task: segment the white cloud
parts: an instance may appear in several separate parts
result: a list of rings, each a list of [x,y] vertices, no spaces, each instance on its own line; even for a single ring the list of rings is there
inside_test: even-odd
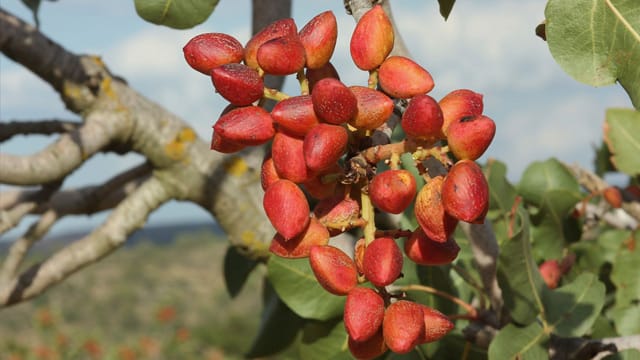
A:
[[[563,161],[570,163],[576,162],[589,168],[594,155],[593,146],[600,144],[602,137],[602,124],[604,120],[604,109],[600,103],[594,103],[590,94],[566,95],[561,101],[551,102],[542,102],[545,106],[536,106],[536,103],[524,103],[522,107],[510,110],[498,123],[496,138],[487,155],[504,161],[508,164],[510,178],[515,179],[519,178],[523,170],[533,161],[555,157]]]
[[[553,62],[543,41],[535,36],[534,28],[543,18],[544,3],[537,1],[503,1],[459,3],[455,6],[449,19],[445,22],[439,14],[435,3],[427,2],[417,8],[401,6],[394,7],[399,28],[415,57],[430,70],[440,91],[463,87],[484,89],[489,88],[538,88],[549,84],[553,79],[551,66]]]

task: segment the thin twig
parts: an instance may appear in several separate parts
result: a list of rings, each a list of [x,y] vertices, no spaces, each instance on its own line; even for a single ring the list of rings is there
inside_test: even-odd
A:
[[[58,119],[51,119],[47,120],[31,120],[33,121],[24,120],[0,121],[0,142],[3,142],[17,135],[50,135],[62,133],[68,133],[78,129],[81,123],[77,121],[64,120]]]
[[[471,305],[467,303],[461,299],[454,296],[450,294],[428,286],[415,284],[409,284],[411,285],[402,286],[397,289],[404,292],[411,291],[421,291],[439,296],[447,299],[455,303],[463,308],[467,311],[465,318],[473,319],[477,318],[477,310]]]

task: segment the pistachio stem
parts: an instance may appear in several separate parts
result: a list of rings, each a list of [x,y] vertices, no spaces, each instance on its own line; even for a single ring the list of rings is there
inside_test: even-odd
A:
[[[265,87],[263,90],[263,98],[270,99],[270,100],[279,101],[284,100],[290,97],[289,95],[276,89],[273,89]]]
[[[467,303],[461,299],[450,294],[428,286],[415,284],[412,284],[400,287],[399,290],[404,291],[421,291],[439,296],[447,299],[457,304],[467,311],[466,317],[467,316],[471,319],[476,319],[478,314],[476,309],[471,305]]]

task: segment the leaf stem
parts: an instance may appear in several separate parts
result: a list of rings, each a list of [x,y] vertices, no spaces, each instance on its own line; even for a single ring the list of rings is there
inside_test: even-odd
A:
[[[375,213],[373,205],[368,194],[364,190],[361,194],[361,204],[362,218],[367,221],[363,231],[365,240],[365,247],[369,245],[375,238],[375,234],[376,230],[374,218],[375,217]]]
[[[461,299],[450,294],[428,286],[415,284],[408,285],[399,287],[399,290],[404,291],[421,291],[439,296],[447,299],[457,304],[466,310],[467,312],[466,316],[471,319],[476,319],[478,315],[476,309],[471,305],[467,303]]]
[[[270,88],[264,87],[263,92],[263,98],[270,99],[270,100],[279,101],[284,100],[290,97],[289,95],[276,89],[272,89]]]

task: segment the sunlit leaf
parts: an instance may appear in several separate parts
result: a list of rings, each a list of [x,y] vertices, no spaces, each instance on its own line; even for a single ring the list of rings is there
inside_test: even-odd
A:
[[[505,164],[497,160],[493,160],[488,162],[483,170],[489,186],[490,194],[490,206],[488,216],[493,219],[508,213],[513,209],[517,196],[516,188],[506,179],[507,169]]]
[[[457,292],[453,285],[452,280],[449,274],[451,270],[450,266],[417,266],[417,275],[421,284],[432,287],[449,294],[456,296]],[[452,302],[439,296],[429,295],[425,301],[419,301],[423,304],[439,310],[439,311],[449,315],[459,311]]]
[[[301,359],[318,360],[332,359],[333,360],[348,360],[352,359],[347,344],[347,335],[344,324],[341,320],[333,320],[331,321],[321,322],[311,321],[306,324],[303,330],[299,348],[299,354]]]
[[[184,29],[193,27],[205,21],[211,14],[214,10],[219,0],[134,0],[136,11],[140,17],[147,21],[158,25],[162,25],[178,29]]]
[[[501,329],[491,343],[489,347],[489,359],[494,360],[510,360],[514,359],[527,360],[541,360],[550,358],[544,345],[549,339],[547,334],[543,331],[542,327],[539,323],[535,322],[523,328],[510,324]]]
[[[578,262],[572,267],[578,271],[595,271],[605,265],[605,263],[614,263],[619,252],[622,242],[629,238],[630,232],[622,230],[607,230],[602,232],[595,242],[579,242],[572,245],[570,250],[577,255]]]
[[[333,295],[320,286],[315,277],[307,259],[284,259],[273,255],[268,262],[268,277],[272,284],[275,290],[284,302],[295,312],[304,318],[320,320],[329,320],[341,315],[344,307],[345,297]]]
[[[548,323],[554,327],[554,334],[567,337],[579,337],[584,335],[588,332],[601,311],[604,304],[605,296],[605,286],[599,281],[595,275],[587,273],[583,273],[572,282],[557,289],[544,291],[542,298],[545,309],[544,316]]]
[[[618,81],[628,93],[636,109],[640,109],[640,14],[637,0],[549,0],[545,12],[547,42],[552,56],[567,73],[577,80],[595,86],[609,85]]]
[[[635,175],[640,174],[640,142],[640,112],[629,109],[608,109],[606,114],[605,131],[605,142],[607,143],[609,151],[612,155],[611,160],[617,169],[630,175]],[[640,61],[637,66],[640,70]]]
[[[526,168],[517,187],[518,193],[521,194],[526,201],[540,207],[548,196],[546,192],[562,190],[575,195],[578,200],[580,198],[579,185],[577,181],[568,169],[564,166],[556,159],[552,158],[542,162],[538,161],[533,163]]]
[[[611,161],[611,153],[607,145],[603,142],[602,144],[595,149],[594,166],[594,170],[597,175],[603,177],[605,173],[615,171],[615,168]]]
[[[498,266],[498,280],[503,291],[505,306],[510,312],[512,319],[521,324],[528,324],[535,320],[536,316],[543,310],[541,295],[544,285],[532,253],[529,232],[529,223],[527,214],[521,207],[517,213],[516,228],[512,237],[501,244]]]
[[[640,302],[640,279],[638,265],[640,262],[640,251],[635,247],[632,252],[624,245],[616,255],[611,274],[611,280],[615,285],[617,289],[615,296],[616,306],[626,306]],[[637,247],[638,239],[634,237],[631,232],[626,232],[625,242],[635,242]]]
[[[554,259],[561,258],[564,248],[573,242],[578,240],[581,234],[580,227],[576,220],[570,217],[569,214],[576,204],[581,200],[581,196],[576,191],[560,190],[548,190],[544,194],[536,214],[532,216],[531,222],[532,228],[533,247],[535,258],[539,260]]]
[[[608,311],[607,315],[614,320],[615,327],[619,334],[623,336],[627,336],[640,334],[640,306],[635,304],[624,307],[615,307]]]

